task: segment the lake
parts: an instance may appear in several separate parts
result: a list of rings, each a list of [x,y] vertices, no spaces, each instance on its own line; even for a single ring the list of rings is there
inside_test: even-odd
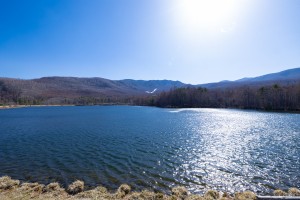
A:
[[[84,180],[86,185],[91,186],[102,185],[112,190],[116,189],[121,183],[129,183],[135,190],[150,189],[169,192],[171,187],[181,185],[187,187],[191,192],[202,193],[208,189],[216,189],[222,191],[232,192],[249,189],[260,194],[270,194],[276,188],[286,189],[290,187],[300,187],[300,114],[276,113],[227,109],[164,109],[152,107],[112,106],[73,106],[69,107],[37,107],[0,110],[0,176],[6,175],[25,181],[47,183],[57,181],[65,186],[77,179]]]

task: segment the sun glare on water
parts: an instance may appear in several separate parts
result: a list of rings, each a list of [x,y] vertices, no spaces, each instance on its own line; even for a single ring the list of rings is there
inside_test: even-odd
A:
[[[197,33],[202,32],[211,33],[215,31],[223,32],[232,28],[235,23],[235,19],[241,2],[234,0],[178,0],[175,7],[174,11],[175,19],[175,23],[180,26],[178,27],[182,30],[189,33]]]

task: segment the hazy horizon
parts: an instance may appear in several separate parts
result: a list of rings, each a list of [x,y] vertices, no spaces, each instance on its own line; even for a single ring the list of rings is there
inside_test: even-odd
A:
[[[246,77],[254,77],[300,67],[300,36],[299,16],[300,2],[291,0],[267,0],[263,1],[255,0],[213,0],[209,1],[201,0],[168,0],[164,1],[154,0],[129,0],[125,2],[100,0],[83,1],[79,0],[70,1],[48,0],[40,1],[36,0],[22,1],[14,0],[0,3],[0,77],[28,79],[52,76],[99,77],[114,80],[130,79],[141,80],[177,80],[185,83],[198,84],[240,79]]]

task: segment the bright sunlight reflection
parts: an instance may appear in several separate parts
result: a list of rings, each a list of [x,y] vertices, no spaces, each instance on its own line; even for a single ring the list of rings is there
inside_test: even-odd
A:
[[[191,33],[205,32],[210,33],[214,31],[218,31],[220,32],[235,23],[235,18],[239,9],[240,2],[235,0],[178,0],[175,7],[175,23],[177,23],[183,31],[187,31]]]

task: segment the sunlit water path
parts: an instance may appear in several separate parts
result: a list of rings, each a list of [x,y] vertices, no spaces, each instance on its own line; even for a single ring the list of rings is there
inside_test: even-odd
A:
[[[0,110],[0,176],[7,175],[26,181],[35,181],[46,183],[57,181],[65,185],[77,179],[84,180],[87,185],[92,186],[101,184],[111,189],[116,189],[121,183],[128,183],[137,190],[146,188],[167,191],[175,185],[184,185],[191,191],[200,193],[210,188],[231,192],[248,189],[264,194],[271,193],[273,189],[278,188],[286,189],[292,186],[300,187],[300,114],[276,113],[223,109],[164,109],[149,107],[110,106],[94,106],[92,107],[40,107],[4,110]]]

